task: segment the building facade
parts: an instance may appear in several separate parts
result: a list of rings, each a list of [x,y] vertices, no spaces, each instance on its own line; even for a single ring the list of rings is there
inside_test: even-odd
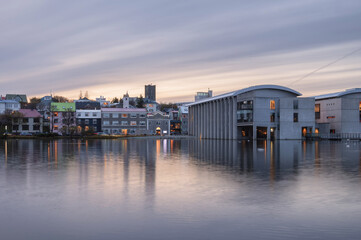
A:
[[[213,92],[212,90],[208,90],[208,92],[197,92],[195,96],[195,100],[196,102],[202,100],[209,98],[211,98],[213,96]]]
[[[145,98],[150,100],[152,101],[156,101],[156,86],[151,84],[149,85],[145,85]]]
[[[101,110],[99,109],[100,110],[77,109],[76,112],[76,118],[77,132],[80,133],[92,131],[93,132],[102,132],[101,125]]]
[[[17,112],[18,114],[15,113],[15,117],[12,118],[12,132],[15,133],[30,133],[34,134],[35,133],[39,133],[43,132],[43,120],[42,116],[37,110],[31,109],[21,109]]]
[[[285,87],[274,85],[261,85],[247,88],[217,96],[189,104],[189,135],[196,136],[202,138],[227,139],[254,139],[258,138],[273,139],[301,139],[308,133],[312,133],[315,131],[314,110],[314,98],[300,98],[301,93]]]
[[[147,123],[147,127],[149,134],[156,135],[170,135],[171,131],[170,126],[171,125],[170,120],[170,116],[158,111],[156,112],[155,112],[148,114]]]
[[[147,134],[147,114],[146,109],[134,108],[101,108],[102,126],[102,131],[109,134],[113,134],[117,135],[122,134],[126,135],[129,134],[134,135],[143,134]]]
[[[350,89],[340,92],[316,96],[315,99],[315,117],[316,121],[320,134],[342,134],[346,136],[352,137],[352,134],[361,134],[361,88],[353,88],[355,89]]]
[[[51,107],[50,128],[51,132],[61,134],[70,134],[75,132],[76,130],[76,118],[75,113],[76,109],[75,107],[75,103],[57,103],[53,102],[52,101],[50,109]]]
[[[0,114],[3,114],[7,112],[18,111],[20,110],[20,103],[14,100],[0,100]]]

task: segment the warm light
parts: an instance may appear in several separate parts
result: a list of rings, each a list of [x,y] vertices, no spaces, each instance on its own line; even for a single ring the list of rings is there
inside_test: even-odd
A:
[[[270,100],[270,109],[273,110],[275,109],[275,100]]]
[[[317,134],[319,133],[319,129],[317,127],[315,130],[316,135]]]

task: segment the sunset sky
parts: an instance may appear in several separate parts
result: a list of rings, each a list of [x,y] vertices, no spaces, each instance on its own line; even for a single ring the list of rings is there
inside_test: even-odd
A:
[[[180,1],[152,0],[137,1],[99,0],[70,1],[13,0],[1,1],[0,16],[0,94],[13,93],[24,93],[31,97],[48,95],[50,91],[57,95],[64,95],[70,98],[78,98],[80,90],[87,91],[92,99],[104,94],[108,99],[122,96],[127,90],[132,97],[144,93],[144,84],[157,84],[157,100],[161,102],[190,101],[196,92],[212,89],[215,95],[259,84],[276,84],[290,87],[308,96],[337,91],[361,86],[361,0],[304,0],[300,1],[264,0],[247,1],[235,0],[184,0]],[[352,52],[350,56],[302,80],[296,81],[309,73]]]

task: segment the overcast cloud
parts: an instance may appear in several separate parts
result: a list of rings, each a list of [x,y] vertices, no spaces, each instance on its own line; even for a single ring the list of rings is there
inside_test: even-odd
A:
[[[238,0],[184,0],[180,1],[152,0],[137,1],[103,0],[65,1],[21,0],[1,1],[0,15],[0,94],[13,93],[25,93],[29,96],[41,96],[52,92],[76,99],[80,90],[89,92],[92,99],[102,94],[108,97],[121,96],[128,90],[132,96],[142,94],[145,84],[152,83],[157,85],[157,92],[159,101],[190,101],[196,91],[206,91],[209,87],[217,94],[259,84],[277,84],[292,87],[307,96],[361,86],[361,51],[299,82],[291,83],[312,71],[361,47],[361,0],[315,0],[291,1],[273,0],[244,1]]]

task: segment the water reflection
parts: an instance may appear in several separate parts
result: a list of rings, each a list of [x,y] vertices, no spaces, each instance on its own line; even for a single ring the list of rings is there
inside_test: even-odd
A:
[[[341,237],[354,240],[360,233],[356,224],[361,220],[361,207],[358,202],[361,197],[361,142],[257,141],[227,141],[186,139],[140,139],[117,140],[58,140],[54,141],[22,140],[0,140],[0,229],[5,239],[152,239],[239,239],[240,234],[246,238],[263,239],[305,239],[337,239]],[[9,217],[16,221],[7,221]]]

